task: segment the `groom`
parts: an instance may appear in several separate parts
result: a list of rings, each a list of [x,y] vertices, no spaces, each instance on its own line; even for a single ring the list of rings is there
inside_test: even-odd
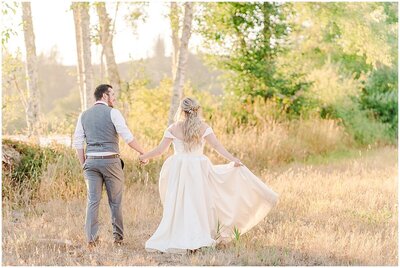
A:
[[[73,144],[84,172],[84,176],[87,188],[87,205],[85,225],[86,236],[89,247],[96,246],[98,239],[98,231],[99,227],[98,218],[98,214],[103,184],[105,184],[112,218],[113,236],[115,245],[122,245],[123,237],[123,225],[121,201],[122,197],[124,178],[119,152],[119,134],[128,145],[141,154],[145,152],[138,143],[127,126],[123,117],[119,110],[113,108],[116,101],[112,86],[105,84],[101,84],[95,90],[94,94],[96,102],[92,107],[85,111],[79,116],[75,131]],[[84,143],[86,143],[86,153],[84,147]]]

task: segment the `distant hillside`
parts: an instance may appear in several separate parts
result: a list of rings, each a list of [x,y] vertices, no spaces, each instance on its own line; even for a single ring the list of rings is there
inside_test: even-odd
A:
[[[144,70],[146,76],[150,81],[150,87],[154,87],[158,85],[163,78],[171,76],[171,57],[153,57],[151,58],[138,61],[127,62],[119,64],[119,68],[122,80],[128,81],[132,79],[132,74],[135,73],[140,72],[140,69]],[[186,80],[191,82],[192,86],[196,89],[201,90],[205,90],[217,95],[222,94],[223,90],[223,85],[219,77],[223,73],[220,71],[214,71],[204,64],[202,60],[198,56],[193,54],[189,54],[188,63],[188,68],[186,72]]]
[[[80,105],[77,85],[76,70],[76,66],[66,66],[60,65],[55,62],[50,62],[42,60],[39,67],[39,74],[41,93],[41,109],[43,113],[65,111],[65,109],[70,111],[79,110]],[[164,77],[171,77],[171,57],[161,57],[157,56],[151,58],[118,64],[122,81],[130,81],[135,77],[145,78],[150,81],[149,87],[156,87]],[[194,54],[190,54],[188,60],[188,68],[186,74],[186,80],[191,82],[192,86],[198,90],[205,90],[217,95],[222,93],[223,85],[219,78],[221,71],[214,71],[204,64],[200,58]],[[95,80],[95,84],[101,83],[100,75],[100,65],[94,65]]]

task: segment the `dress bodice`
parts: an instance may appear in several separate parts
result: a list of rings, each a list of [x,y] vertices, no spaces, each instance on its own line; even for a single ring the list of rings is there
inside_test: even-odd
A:
[[[173,139],[174,153],[175,154],[196,155],[203,155],[203,150],[205,143],[204,137],[214,132],[213,131],[210,127],[208,127],[202,136],[201,141],[197,148],[194,148],[190,151],[185,150],[184,143],[184,141],[174,136],[169,130],[170,129],[166,129],[164,133],[164,137]]]

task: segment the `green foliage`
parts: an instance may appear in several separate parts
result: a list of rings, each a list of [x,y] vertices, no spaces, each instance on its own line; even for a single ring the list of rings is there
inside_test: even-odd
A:
[[[333,62],[342,64],[350,74],[356,73],[357,76],[381,65],[390,66],[397,61],[397,23],[387,19],[390,16],[385,10],[383,3],[311,3],[306,5],[302,4],[295,4],[299,14],[303,21],[309,22],[309,26],[299,29],[299,34],[305,37],[298,48],[311,52],[316,49],[320,50],[319,57],[323,58],[322,65],[328,60]],[[386,3],[393,6],[398,5],[394,3]]]
[[[315,98],[319,103],[320,107],[316,107],[323,118],[328,117],[341,118],[343,124],[356,141],[362,144],[369,144],[377,142],[388,142],[388,136],[394,137],[397,130],[397,91],[392,93],[382,88],[386,81],[397,89],[397,71],[389,71],[397,68],[397,3],[294,3],[292,11],[297,15],[289,18],[294,31],[289,37],[290,48],[287,53],[278,55],[277,60],[277,69],[283,72],[306,73],[306,81],[313,82],[306,98]],[[354,101],[347,101],[351,95]],[[367,85],[363,86],[365,80]]]
[[[14,2],[8,3],[4,0],[2,3],[2,10],[1,10],[3,18],[3,22],[8,20],[7,16],[8,17],[11,16],[15,16],[19,7],[19,3],[18,2]],[[17,35],[17,33],[15,30],[14,25],[10,25],[4,26],[3,24],[1,36],[2,36],[2,47],[6,46],[11,37]]]
[[[70,136],[72,142],[72,137],[75,130],[76,125],[78,116],[79,116],[79,112],[65,112],[58,114],[58,117],[54,115],[47,117],[42,117],[40,121],[39,127],[39,131],[43,136],[50,135],[66,135]]]
[[[224,72],[225,77],[219,81],[215,78],[219,72],[204,72],[202,63],[194,55],[189,55],[189,69],[185,89],[186,95],[194,95],[202,104],[204,117],[208,122],[218,125],[227,133],[234,133],[243,126],[260,126],[268,123],[310,118],[316,114],[326,117],[341,118],[349,133],[353,133],[360,143],[371,143],[374,136],[379,142],[384,135],[379,131],[386,129],[395,138],[397,131],[397,32],[398,24],[397,3],[283,3],[261,2],[227,2],[223,3],[204,3],[197,5],[199,12],[196,16],[195,31],[205,37],[200,53],[205,53],[210,63]],[[130,77],[131,81],[123,84],[117,107],[123,112],[133,132],[152,144],[160,139],[166,124],[172,82],[167,78],[170,74],[170,59],[163,54],[162,44],[159,39],[157,57],[129,63],[135,71],[127,73],[126,68],[122,68],[121,77]],[[50,57],[39,57],[39,75],[42,96],[40,104],[45,118],[42,123],[43,133],[58,132],[72,134],[79,108],[78,92],[76,88],[76,79],[64,79],[67,72],[76,73],[75,68],[66,69],[58,64],[55,49]],[[21,104],[25,104],[26,90],[24,69],[20,55],[14,57],[3,51],[3,133],[21,130],[26,126],[24,111]],[[128,8],[129,20],[135,28],[147,15],[145,11],[146,3],[134,4],[128,3],[117,8]],[[216,97],[198,90],[212,87],[215,91],[225,86],[225,95]],[[355,101],[350,105],[343,105],[340,101],[354,95]],[[6,13],[12,14],[12,6],[6,5]],[[146,69],[147,74],[143,72],[139,68]]]
[[[383,3],[379,3],[383,6],[385,14],[386,14],[386,23],[390,24],[394,24],[398,23],[398,3],[396,2],[385,2]]]
[[[42,148],[37,145],[24,143],[23,142],[13,141],[6,139],[2,141],[3,145],[7,145],[15,149],[21,156],[21,161],[15,166],[11,166],[11,172],[6,175],[10,177],[4,179],[2,186],[3,200],[5,199],[11,201],[11,203],[23,201],[28,202],[37,197],[40,184],[40,177],[47,164],[54,159],[55,155],[54,151],[48,148]],[[13,197],[22,195],[22,191],[29,197],[25,200],[17,199]]]
[[[142,22],[142,23],[146,21],[148,17],[148,14],[146,13],[146,9],[150,3],[146,2],[125,2],[127,3],[123,3],[123,7],[121,7],[125,9],[129,12],[125,15],[124,19],[131,27],[131,28],[135,34],[137,31],[138,26],[138,22]],[[121,3],[117,3],[118,6]]]
[[[237,227],[235,225],[233,231],[233,232],[235,248],[236,255],[238,258],[240,252],[241,242],[241,233]]]
[[[72,136],[76,126],[77,119],[79,115],[80,111],[80,99],[78,92],[71,91],[68,96],[62,98],[56,99],[53,103],[53,109],[48,112],[46,116],[42,116],[40,124],[39,131],[42,135],[57,134],[61,134],[68,135]]]
[[[119,99],[122,110],[126,116],[128,124],[131,128],[133,132],[145,137],[150,140],[157,141],[161,138],[166,128],[167,128],[169,107],[170,103],[172,88],[172,82],[170,78],[165,78],[160,83],[158,87],[147,89],[147,79],[138,79],[131,82],[121,89],[121,95]],[[200,101],[206,118],[215,111],[217,100],[219,99],[205,91],[197,91],[193,89],[190,83],[185,83],[184,88],[185,96],[193,96]]]
[[[214,239],[217,241],[221,238],[221,234],[222,226],[219,220],[217,222],[216,234]]]
[[[397,62],[397,20],[393,20],[397,17],[397,3],[345,3],[292,3],[291,8],[295,16],[287,16],[293,31],[288,38],[288,52],[277,56],[277,68],[284,72],[301,73],[307,74],[307,81],[313,82],[331,78],[329,69],[335,69],[332,77],[352,77],[347,81],[354,80],[353,89],[349,88],[349,95],[353,94],[357,84],[357,80],[362,81],[367,73],[382,65],[391,66]],[[326,69],[326,73],[321,71]],[[318,76],[314,75],[319,72]]]
[[[14,133],[14,134],[19,132],[27,127],[24,111],[18,104],[20,104],[20,99],[18,95],[3,95],[2,98],[2,127],[3,134],[8,133]]]
[[[267,99],[271,98],[279,104],[284,111],[291,115],[297,116],[303,111],[312,106],[312,100],[308,100],[303,96],[311,84],[305,81],[300,73],[289,72],[278,72],[275,63],[277,55],[284,52],[283,44],[289,33],[290,28],[286,20],[288,10],[286,5],[265,2],[261,3],[207,3],[199,20],[200,31],[205,39],[205,46],[214,51],[216,46],[221,52],[214,56],[216,60],[211,62],[227,71],[228,83],[226,87],[226,92],[233,92],[244,99],[261,96]]]
[[[388,144],[392,143],[393,139],[390,135],[390,127],[388,124],[382,123],[376,120],[371,112],[362,109],[358,103],[358,98],[347,98],[341,100],[336,103],[325,108],[322,112],[322,116],[329,117],[340,118],[348,133],[354,138],[356,142],[362,145],[366,145],[379,143]]]
[[[333,104],[340,100],[349,96],[357,96],[361,92],[362,84],[362,80],[364,76],[359,79],[355,79],[355,75],[351,75],[347,73],[343,73],[341,64],[326,63],[322,66],[309,72],[307,76],[307,80],[313,81],[312,85],[310,89],[307,93],[307,98],[312,98],[316,99],[319,103],[319,107],[325,107]]]
[[[239,242],[241,237],[241,233],[237,227],[235,226],[233,230],[233,232],[234,238],[237,243]]]
[[[374,71],[369,77],[361,95],[360,100],[362,108],[366,110],[371,109],[379,121],[389,124],[393,136],[397,136],[398,128],[398,72],[397,68],[390,68],[384,67]]]
[[[121,102],[126,104],[127,109],[125,111],[128,119],[127,120],[129,125],[134,133],[139,133],[153,140],[156,140],[161,138],[164,131],[167,126],[167,122],[169,106],[169,102],[171,94],[172,84],[171,80],[167,79],[161,82],[159,87],[151,89],[146,88],[146,81],[138,80],[132,82],[121,92]],[[148,124],[148,122],[158,122],[155,124]],[[163,123],[162,119],[166,119]]]
[[[259,92],[267,91],[272,77],[275,72],[274,59],[277,53],[281,51],[281,47],[276,43],[283,39],[287,32],[287,26],[283,20],[284,15],[279,4],[265,2],[263,3],[207,3],[203,11],[199,25],[200,31],[206,39],[205,46],[214,50],[216,45],[221,50],[220,57],[217,61],[219,66],[234,73],[231,77],[231,83],[228,87],[241,95],[246,94],[256,94]]]
[[[2,63],[2,98],[3,96],[2,105],[2,129],[3,133],[17,132],[27,127],[25,115],[27,90],[26,87],[24,65],[22,61],[22,56],[20,52],[17,52],[15,56],[8,52],[7,49],[3,49],[2,54],[3,58]]]
[[[288,114],[289,118],[293,118],[297,117],[301,115],[306,115],[310,111],[314,109],[317,105],[317,101],[311,96],[307,94],[312,84],[311,82],[306,82],[303,75],[296,74],[292,74],[286,75],[281,74],[278,78],[273,81],[272,86],[276,91],[276,92],[272,98],[279,106],[281,110]]]
[[[395,60],[391,54],[391,46],[396,45],[390,42],[390,35],[397,35],[391,24],[388,23],[387,16],[384,8],[381,3],[310,3],[306,5],[298,3],[294,6],[297,7],[304,19],[311,21],[311,26],[304,29],[306,36],[312,38],[305,41],[309,48],[312,42],[313,46],[319,47],[326,58],[336,54],[335,58],[339,59],[338,54],[349,56],[354,55],[365,59],[365,63],[374,67],[381,63],[390,66]]]

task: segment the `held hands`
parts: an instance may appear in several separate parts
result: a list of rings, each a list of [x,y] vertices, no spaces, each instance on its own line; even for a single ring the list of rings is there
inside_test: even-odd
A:
[[[243,166],[243,165],[239,159],[235,158],[233,160],[234,164],[234,168],[235,167]]]
[[[145,165],[146,165],[150,162],[149,161],[148,159],[145,159],[143,154],[142,153],[139,157],[140,164]]]

